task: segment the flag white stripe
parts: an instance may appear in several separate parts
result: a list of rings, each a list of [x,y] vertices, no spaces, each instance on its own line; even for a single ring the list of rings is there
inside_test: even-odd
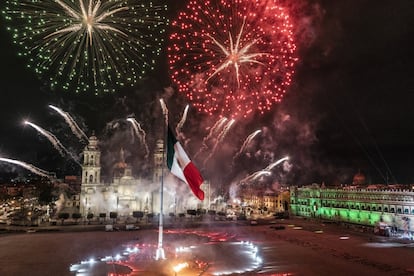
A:
[[[188,183],[184,175],[183,171],[178,163],[177,158],[176,152],[175,154],[174,152],[174,157],[171,169],[171,173],[173,173],[173,174],[184,182],[188,184]]]
[[[184,150],[179,142],[178,142],[174,144],[175,155],[176,159],[177,159],[180,166],[183,171],[184,169],[191,161]]]

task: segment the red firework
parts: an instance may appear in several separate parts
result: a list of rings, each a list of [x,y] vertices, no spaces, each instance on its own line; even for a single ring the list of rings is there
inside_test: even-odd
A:
[[[297,58],[295,57],[296,47],[292,34],[293,26],[286,11],[276,4],[276,0],[191,0],[187,6],[172,23],[172,30],[168,52],[169,63],[172,80],[178,87],[179,91],[186,94],[188,98],[198,110],[210,114],[217,114],[234,117],[245,116],[256,110],[261,113],[270,110],[273,104],[281,101],[291,82]]]

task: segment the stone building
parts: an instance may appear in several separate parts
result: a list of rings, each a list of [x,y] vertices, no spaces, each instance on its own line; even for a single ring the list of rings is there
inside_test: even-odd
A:
[[[155,165],[152,179],[154,183],[149,183],[150,181],[139,178],[135,178],[132,174],[132,168],[124,161],[123,148],[120,152],[120,160],[113,166],[113,177],[109,183],[104,183],[101,179],[101,153],[98,144],[97,136],[93,135],[89,138],[89,142],[83,152],[82,177],[80,199],[80,208],[81,214],[85,216],[91,212],[95,216],[105,213],[108,218],[110,212],[117,212],[119,216],[131,216],[133,211],[142,211],[146,213],[151,213],[156,212],[159,208],[159,192],[161,173],[163,145],[162,141],[158,141],[156,149],[153,156],[153,161]]]
[[[400,230],[409,232],[414,230],[414,191],[406,188],[380,185],[372,185],[363,187],[359,186],[355,186],[340,188],[324,188],[316,184],[303,187],[292,187],[290,198],[291,213],[294,215],[317,218],[334,221],[367,226],[375,226],[382,223]]]
[[[123,149],[120,150],[119,162],[114,165],[112,178],[107,184],[101,180],[101,152],[99,148],[99,142],[96,136],[92,135],[89,139],[89,143],[84,149],[83,154],[84,158],[82,166],[82,174],[80,198],[80,211],[83,216],[91,213],[96,217],[102,214],[109,218],[110,212],[115,212],[121,217],[125,217],[132,216],[134,211],[141,211],[145,213],[151,213],[158,214],[160,207],[160,182],[164,181],[163,204],[164,214],[183,212],[187,209],[207,208],[208,201],[201,202],[193,196],[189,187],[185,183],[181,182],[171,175],[166,167],[163,169],[163,156],[164,146],[162,140],[158,140],[152,158],[148,159],[148,162],[153,162],[153,168],[152,175],[149,179],[137,178],[133,176],[131,166],[125,162]]]

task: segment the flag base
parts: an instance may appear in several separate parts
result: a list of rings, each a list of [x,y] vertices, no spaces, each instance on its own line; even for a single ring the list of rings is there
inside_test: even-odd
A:
[[[163,248],[162,247],[158,247],[160,248],[157,248],[156,254],[156,258],[154,259],[159,260],[163,260],[167,259],[165,257],[165,253]]]

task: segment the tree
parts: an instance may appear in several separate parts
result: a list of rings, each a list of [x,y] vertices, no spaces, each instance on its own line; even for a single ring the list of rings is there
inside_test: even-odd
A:
[[[113,221],[114,224],[117,218],[117,212],[110,212],[110,216],[109,214],[110,217]]]
[[[79,213],[72,213],[72,219],[74,219],[77,224],[78,219],[79,219],[83,216]]]
[[[206,209],[200,209],[200,208],[196,210],[196,215],[201,218],[203,218],[203,216],[207,213]]]
[[[106,213],[100,213],[99,216],[99,218],[102,218],[104,222],[106,218]]]
[[[93,219],[94,216],[93,213],[89,213],[87,214],[88,224],[90,224],[90,220]]]
[[[192,209],[188,209],[190,210],[187,210],[187,214],[191,216],[192,217],[196,216],[197,215],[197,211]]]
[[[150,220],[151,222],[154,216],[154,214],[152,213],[148,213],[147,216],[148,223]]]
[[[144,212],[140,211],[133,211],[133,217],[137,219],[137,221],[142,219],[144,216]]]
[[[217,216],[218,215],[220,220],[225,220],[226,213],[222,211],[218,211],[220,212],[217,212]]]
[[[208,210],[207,214],[208,212],[208,216],[209,214],[212,218],[213,217],[216,215],[216,211],[214,210]]]
[[[172,220],[175,219],[175,215],[172,211],[171,213],[170,211],[169,216]]]
[[[64,224],[64,220],[68,219],[70,217],[69,214],[70,213],[59,213],[58,216],[58,218],[62,220],[62,225]]]

